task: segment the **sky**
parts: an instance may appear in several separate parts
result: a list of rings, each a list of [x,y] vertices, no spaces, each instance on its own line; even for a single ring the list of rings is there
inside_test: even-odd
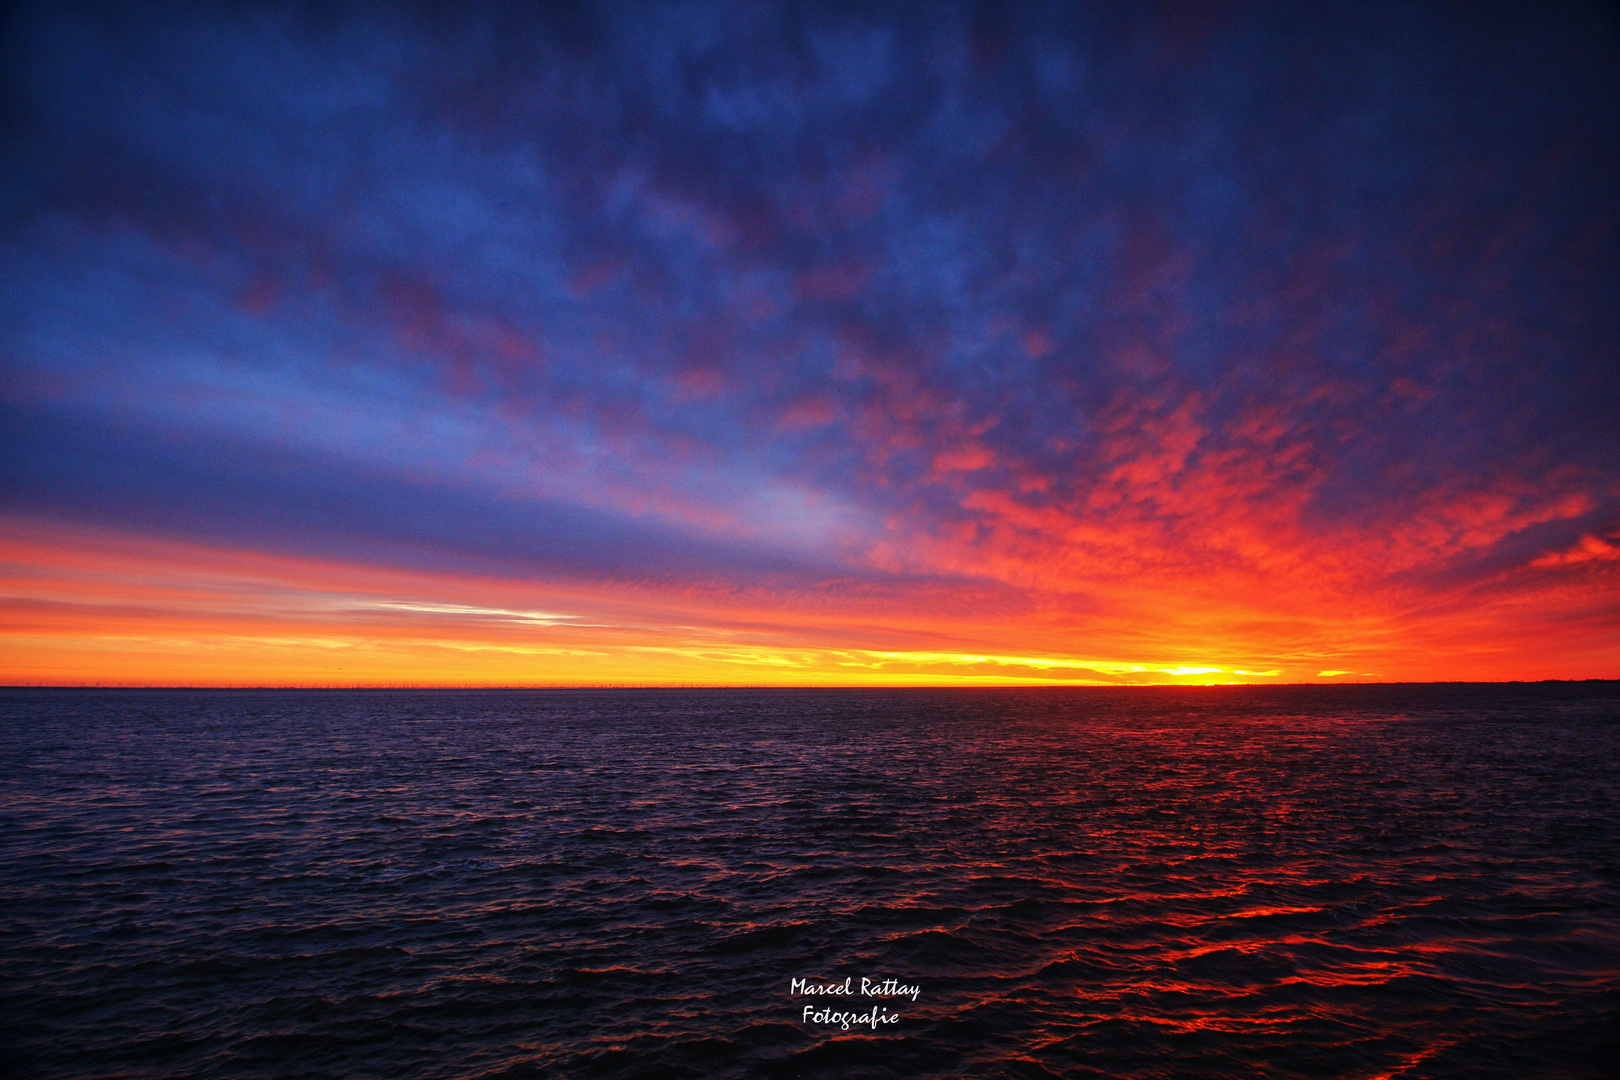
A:
[[[190,685],[763,685],[1414,681],[1620,677],[1620,20],[1608,5],[1554,2],[1516,5],[666,3],[549,5],[20,4],[4,18],[0,168],[0,683]]]

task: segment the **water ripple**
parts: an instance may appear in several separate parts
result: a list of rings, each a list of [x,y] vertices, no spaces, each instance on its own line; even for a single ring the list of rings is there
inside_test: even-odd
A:
[[[5,692],[0,697],[0,1038],[0,1070],[24,1077],[723,1077],[1608,1076],[1615,1060],[1620,953],[1620,702],[1611,686],[951,692]],[[790,979],[914,984],[917,995],[821,997],[790,993]],[[805,1005],[848,1014],[886,1008],[899,1022],[804,1021]]]

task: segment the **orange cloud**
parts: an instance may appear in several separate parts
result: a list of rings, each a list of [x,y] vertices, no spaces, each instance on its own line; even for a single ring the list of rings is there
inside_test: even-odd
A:
[[[786,597],[764,589],[524,581],[507,577],[421,572],[12,520],[0,532],[0,679],[8,683],[545,685],[616,684],[893,685],[1306,681],[1375,670],[1397,680],[1580,677],[1620,659],[1620,648],[1597,632],[1617,615],[1610,579],[1547,580],[1532,594],[1511,590],[1481,603],[1427,593],[1351,596],[1334,591],[1342,577],[1257,589],[1265,574],[1238,560],[1183,573],[1151,551],[1128,559],[1091,532],[1045,589],[1011,605],[961,603],[967,579],[942,580],[940,588],[883,592],[848,584]],[[1011,549],[980,568],[1011,580],[1034,579],[1034,565]],[[1045,529],[1068,518],[1037,515],[1021,523]],[[1148,556],[1163,564],[1142,577]],[[1581,565],[1615,566],[1596,557]]]

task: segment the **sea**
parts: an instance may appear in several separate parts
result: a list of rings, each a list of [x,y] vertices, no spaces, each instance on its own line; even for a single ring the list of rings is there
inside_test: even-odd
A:
[[[0,690],[0,1075],[43,1078],[1462,1077],[1620,1077],[1620,683],[1468,685],[842,690]]]

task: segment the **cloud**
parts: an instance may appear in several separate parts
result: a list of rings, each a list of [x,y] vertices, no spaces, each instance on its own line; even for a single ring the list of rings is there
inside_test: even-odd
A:
[[[1612,561],[1620,558],[1620,546],[1615,543],[1613,538],[1607,540],[1589,535],[1582,537],[1577,544],[1566,550],[1547,554],[1532,561],[1531,565],[1540,568],[1567,566],[1596,561]]]
[[[1425,671],[1420,642],[1476,673],[1550,670],[1525,633],[1552,633],[1591,671],[1613,669],[1602,639],[1620,494],[1612,343],[1620,332],[1620,164],[1612,44],[1577,5],[1538,14],[1413,12],[1398,39],[1375,4],[1307,20],[1281,7],[1217,8],[1197,25],[1132,6],[897,9],[705,3],[633,11],[608,5],[465,6],[432,14],[362,7],[317,20],[295,6],[23,6],[8,35],[6,161],[0,181],[4,406],[9,417],[0,511],[13,518],[436,573],[650,591],[712,614],[729,603],[785,618],[808,604],[896,652],[925,617],[965,655],[1064,658],[1272,679],[1336,664]],[[425,622],[468,601],[451,592],[416,598]]]

